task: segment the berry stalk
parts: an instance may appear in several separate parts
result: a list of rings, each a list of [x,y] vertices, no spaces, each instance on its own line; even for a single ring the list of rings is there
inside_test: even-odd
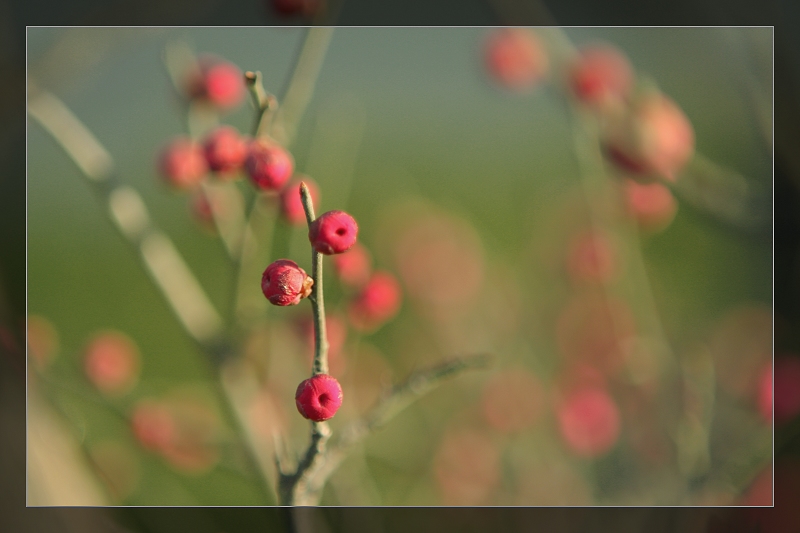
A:
[[[325,319],[322,272],[323,262],[323,256],[312,246],[312,269],[311,276],[313,280],[312,292],[309,298],[312,304],[314,325],[315,347],[312,375],[328,374],[328,345]],[[300,194],[309,229],[315,220],[314,206],[308,186],[304,182],[300,182]]]

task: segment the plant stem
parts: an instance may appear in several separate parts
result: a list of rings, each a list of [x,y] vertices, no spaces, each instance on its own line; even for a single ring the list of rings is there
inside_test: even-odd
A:
[[[323,290],[323,256],[312,247],[312,278],[314,282],[309,299],[312,303],[315,337],[315,351],[312,376],[319,374],[327,374],[328,368],[327,352],[329,347],[327,338],[325,316]],[[314,207],[307,184],[300,182],[300,193],[309,228],[315,219]]]

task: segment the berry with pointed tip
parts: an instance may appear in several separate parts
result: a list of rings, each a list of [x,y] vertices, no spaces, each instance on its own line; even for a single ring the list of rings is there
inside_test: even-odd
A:
[[[301,299],[306,297],[312,292],[313,279],[292,260],[282,259],[274,262],[266,268],[262,276],[261,286],[265,296],[273,305],[284,306],[295,305],[299,303]]]
[[[485,61],[490,74],[501,84],[507,88],[516,91],[522,91],[533,88],[545,75],[549,67],[548,59],[543,46],[536,34],[525,28],[506,28],[497,31],[490,36],[487,42]]]
[[[236,129],[230,126],[220,126],[212,131],[205,139],[203,145],[204,152],[209,168],[221,178],[229,178],[233,176],[241,169],[248,152],[247,142]]]
[[[277,191],[283,188],[294,172],[294,160],[291,154],[278,144],[262,139],[258,139],[251,142],[248,147],[248,151],[245,161],[245,168],[250,179],[258,189],[268,191]]]
[[[358,226],[354,218],[344,211],[334,210],[323,214],[313,221],[309,228],[309,239],[312,245],[317,252],[327,255],[340,254],[350,249],[356,242],[358,230]]]
[[[297,181],[287,186],[280,194],[280,212],[282,216],[289,224],[296,225],[300,225],[306,222],[305,211],[302,202],[300,191],[300,185],[301,181]],[[303,177],[302,181],[307,185],[313,204],[317,204],[319,197],[319,193],[318,188],[314,182],[307,177]]]
[[[159,156],[158,165],[159,171],[166,182],[176,189],[189,189],[199,184],[208,171],[208,166],[201,146],[187,137],[180,136],[174,139],[166,145]]]
[[[395,316],[400,309],[402,292],[399,283],[394,276],[388,273],[379,271],[374,274],[351,303],[349,307],[349,318],[354,328],[360,331],[373,331]]]
[[[318,374],[299,383],[295,396],[297,409],[304,418],[319,422],[332,418],[341,406],[343,398],[342,388],[337,380],[328,374]]]
[[[590,107],[598,109],[604,109],[625,100],[630,92],[633,81],[633,74],[631,66],[624,54],[614,47],[606,44],[601,44],[584,47],[568,70],[568,84],[572,92],[578,100]]]

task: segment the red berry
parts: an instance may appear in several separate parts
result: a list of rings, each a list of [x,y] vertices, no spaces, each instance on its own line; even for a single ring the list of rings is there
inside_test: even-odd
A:
[[[349,306],[349,318],[354,328],[361,331],[370,331],[376,329],[396,315],[399,310],[401,302],[401,288],[395,277],[387,272],[375,272]]]
[[[623,117],[621,121],[611,126],[604,142],[608,156],[621,169],[633,174],[658,174],[672,181],[676,180],[676,173],[687,163],[694,151],[694,132],[691,124],[683,112],[671,99],[660,93],[654,93],[646,96],[634,103],[629,113]]]
[[[358,226],[354,218],[346,212],[336,210],[324,213],[313,222],[309,229],[309,240],[316,251],[325,255],[340,254],[351,248],[356,242],[358,230]]]
[[[300,383],[295,396],[297,409],[303,417],[317,422],[327,420],[333,417],[342,404],[343,394],[339,382],[331,376],[326,374],[319,374]]]
[[[279,145],[262,139],[251,141],[248,147],[248,153],[245,160],[245,168],[254,185],[261,190],[274,191],[280,190],[294,173],[294,160],[291,154]]]
[[[311,292],[314,280],[292,260],[281,259],[274,262],[267,267],[262,276],[261,284],[264,295],[272,304],[280,306],[297,305],[302,298],[307,297]]]
[[[130,390],[138,379],[139,365],[139,354],[135,343],[127,336],[119,332],[112,331],[96,335],[85,350],[84,369],[89,380],[103,393],[114,395],[122,394]]]
[[[198,69],[191,74],[187,82],[187,91],[192,98],[200,99],[220,108],[232,108],[241,103],[245,94],[244,78],[240,69],[231,63],[213,56],[203,56],[198,61]]]
[[[204,152],[209,168],[221,177],[233,176],[242,166],[247,155],[247,143],[235,128],[228,126],[222,126],[213,130],[206,138],[204,142]]]
[[[332,256],[333,265],[337,275],[343,284],[353,287],[361,287],[367,282],[371,273],[371,255],[363,245],[357,243],[345,253]]]
[[[307,185],[313,204],[317,204],[319,197],[319,193],[318,188],[314,182],[307,177],[303,177],[301,181],[296,181],[285,188],[280,195],[280,211],[282,216],[289,224],[300,225],[306,222],[305,211],[302,202],[300,191],[300,183],[303,182]]]
[[[178,189],[188,189],[200,183],[208,170],[207,163],[200,145],[185,137],[174,138],[162,151],[158,163],[159,171],[168,184]]]
[[[568,81],[570,88],[577,99],[591,107],[602,109],[626,99],[630,91],[633,80],[633,75],[631,66],[625,55],[615,48],[609,45],[593,45],[581,50],[578,57],[571,66],[568,73]]]
[[[625,182],[625,197],[628,211],[643,229],[651,231],[658,231],[669,225],[677,213],[677,202],[669,189],[665,185],[658,183],[641,183],[630,179]]]
[[[577,455],[583,457],[596,457],[604,454],[610,450],[618,439],[621,424],[618,408],[606,391],[600,388],[588,388],[572,392],[561,405],[557,413],[560,432],[568,447]]]
[[[485,61],[490,74],[503,85],[510,89],[519,91],[532,88],[545,74],[548,69],[548,59],[543,47],[536,34],[529,30],[520,28],[509,28],[499,30],[492,34],[487,41]]]

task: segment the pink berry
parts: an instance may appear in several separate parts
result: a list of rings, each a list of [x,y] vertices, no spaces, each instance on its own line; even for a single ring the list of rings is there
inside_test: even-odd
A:
[[[96,335],[85,350],[84,369],[88,378],[101,392],[111,395],[118,395],[126,392],[132,388],[138,378],[139,366],[139,352],[134,342],[127,336],[119,332],[112,331]]]
[[[280,212],[282,216],[289,224],[296,225],[300,225],[306,222],[305,211],[302,202],[300,192],[300,185],[301,181],[307,185],[313,204],[317,204],[319,197],[319,190],[315,183],[307,177],[303,177],[303,179],[295,182],[287,186],[280,194]]]
[[[631,65],[625,56],[616,48],[609,45],[593,45],[581,50],[578,57],[571,66],[568,73],[568,85],[578,100],[591,107],[602,109],[626,99],[632,86],[633,76]]]
[[[294,171],[294,159],[288,151],[276,144],[263,139],[258,139],[251,142],[248,147],[248,153],[245,160],[245,168],[251,180],[258,189],[269,191],[276,191],[281,189],[291,177]]]
[[[520,28],[507,28],[496,31],[487,40],[485,61],[490,74],[500,83],[507,88],[518,91],[529,89],[536,85],[548,70],[548,59],[543,46],[536,34],[529,30]]]
[[[239,134],[237,130],[230,126],[221,126],[212,131],[206,138],[204,142],[204,152],[209,168],[221,177],[230,177],[240,170],[247,155],[247,142]]]
[[[771,421],[773,417],[773,404],[774,406],[774,419],[776,424],[782,424],[791,420],[800,413],[800,358],[787,356],[775,358],[774,373],[774,384],[773,380],[773,369],[771,364],[766,366],[761,373],[757,400],[760,413],[765,421]]]
[[[311,292],[314,280],[292,260],[281,259],[274,262],[267,267],[262,276],[262,290],[266,298],[274,305],[282,306],[297,305],[301,299],[307,297]]]
[[[362,287],[368,280],[371,273],[371,255],[363,245],[356,243],[345,253],[332,256],[332,261],[336,274],[342,283],[351,287]]]
[[[609,280],[615,275],[617,266],[615,254],[610,241],[604,233],[597,231],[590,231],[576,235],[570,242],[567,261],[567,272],[574,281],[604,282]]]
[[[158,163],[159,171],[166,182],[176,189],[187,189],[195,186],[200,183],[208,171],[207,163],[200,145],[185,137],[174,138],[162,151]]]
[[[395,316],[400,308],[402,294],[399,283],[394,276],[386,272],[375,272],[349,306],[349,316],[352,326],[356,329],[362,331],[373,331]]]
[[[358,230],[358,226],[354,218],[346,212],[337,210],[327,212],[318,217],[311,225],[309,229],[309,240],[316,251],[325,255],[340,254],[350,249],[356,242]]]
[[[618,408],[606,391],[600,388],[587,388],[572,392],[565,400],[560,407],[557,414],[560,432],[567,446],[577,455],[583,457],[595,457],[600,456],[608,452],[616,442],[619,436],[621,424]]]
[[[683,111],[670,99],[659,92],[645,96],[633,104],[629,113],[618,123],[612,126],[606,136],[605,144],[607,153],[612,162],[622,169],[633,174],[657,174],[671,181],[675,181],[678,172],[687,162],[694,153],[694,131]]]
[[[187,91],[190,97],[205,101],[217,107],[225,109],[235,107],[241,103],[245,95],[244,79],[241,70],[233,64],[214,56],[206,55],[198,59],[198,69],[191,74],[187,82]]]
[[[625,198],[628,211],[636,220],[643,230],[656,231],[663,229],[671,223],[677,212],[677,202],[669,189],[665,185],[658,183],[640,183],[632,179],[627,179],[625,185]]]
[[[319,374],[300,383],[295,396],[297,409],[303,417],[317,422],[327,420],[333,417],[340,407],[343,399],[342,389],[338,381],[330,375],[324,374]]]

